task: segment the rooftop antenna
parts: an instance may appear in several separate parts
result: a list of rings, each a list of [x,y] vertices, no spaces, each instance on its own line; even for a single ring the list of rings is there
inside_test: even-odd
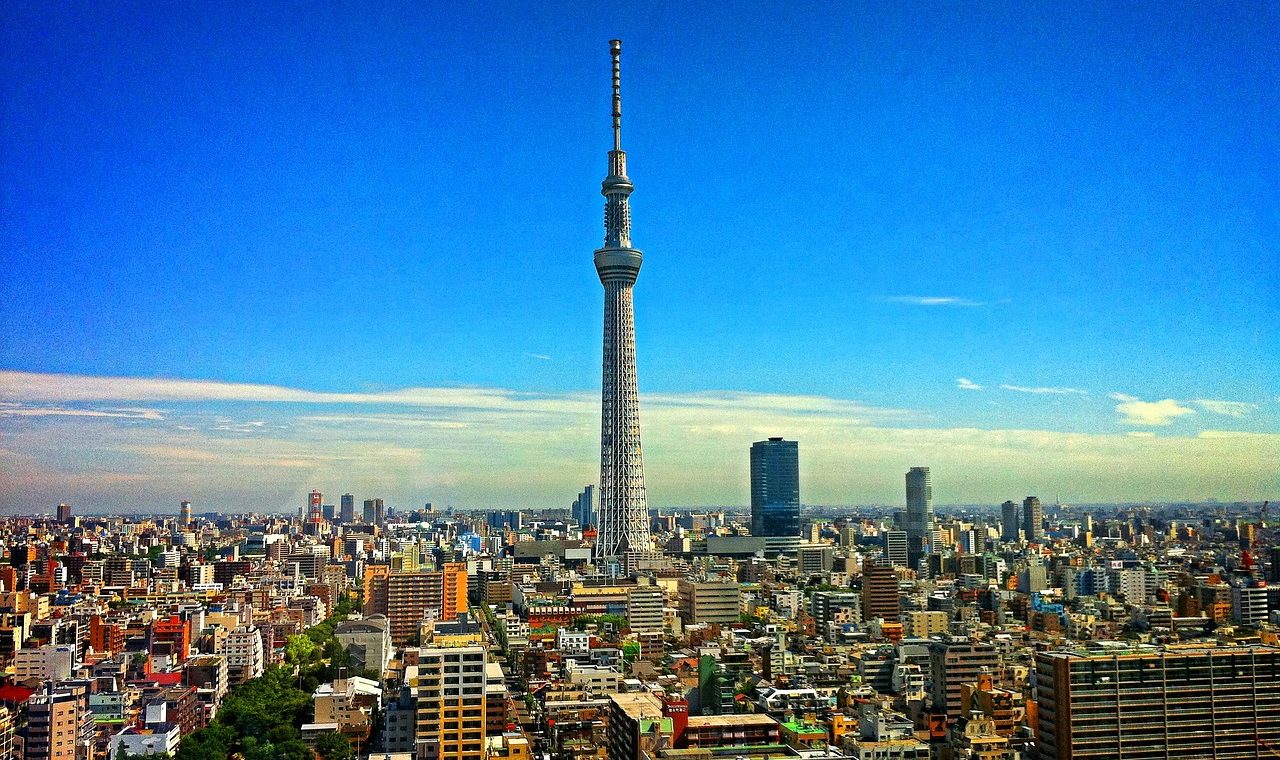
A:
[[[612,59],[612,119],[614,138],[614,151],[621,150],[620,136],[621,118],[620,69],[621,40],[615,39],[609,41]]]

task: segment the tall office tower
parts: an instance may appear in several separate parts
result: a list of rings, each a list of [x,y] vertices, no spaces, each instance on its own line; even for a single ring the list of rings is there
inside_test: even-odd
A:
[[[64,524],[72,522],[72,508],[70,504],[64,503],[60,503],[57,507],[57,521]]]
[[[595,489],[593,485],[586,485],[583,490],[574,501],[572,507],[572,516],[580,527],[594,526],[597,521],[595,503]]]
[[[339,517],[341,522],[345,524],[355,523],[355,519],[354,496],[349,493],[342,495],[340,499]]]
[[[927,551],[934,526],[934,519],[930,471],[928,467],[912,467],[905,476],[907,509],[905,526],[908,536],[910,565],[916,568],[920,556]]]
[[[1044,537],[1042,504],[1039,499],[1033,496],[1029,496],[1024,499],[1022,507],[1023,529],[1025,537],[1028,542],[1037,541]]]
[[[304,521],[310,520],[313,514],[317,516],[322,515],[322,504],[323,498],[321,492],[313,489],[309,494],[307,506],[302,509],[301,516]]]
[[[608,155],[608,174],[602,184],[602,194],[606,197],[604,246],[594,252],[594,264],[604,289],[603,369],[602,376],[601,460],[599,511],[599,532],[595,545],[596,561],[609,565],[625,560],[629,551],[646,554],[652,551],[641,444],[634,326],[633,287],[642,263],[642,253],[631,246],[629,199],[633,186],[626,174],[626,153],[621,149],[620,40],[610,42],[612,62],[613,106],[612,113],[614,146]]]
[[[192,502],[184,500],[180,502],[180,510],[179,521],[182,526],[190,526],[192,522]]]
[[[416,691],[416,756],[433,760],[481,760],[486,756],[485,743],[487,730],[486,699],[486,648],[480,644],[454,647],[422,649],[418,657]]]
[[[379,498],[365,500],[363,504],[363,522],[367,524],[381,526],[385,519],[385,503],[383,499]]]
[[[862,578],[862,616],[864,621],[870,621],[879,618],[889,622],[900,622],[900,601],[897,575],[892,567],[872,562],[864,563]]]
[[[1007,500],[1001,504],[1001,540],[1007,542],[1017,542],[1020,537],[1020,513],[1018,504],[1011,500]]]
[[[1047,760],[1210,758],[1229,760],[1275,756],[1280,749],[1280,648],[1265,646],[1200,646],[1164,649],[1085,649],[1038,653],[1035,657],[1038,757]]]
[[[888,564],[897,567],[907,567],[909,562],[908,541],[907,533],[903,531],[885,531],[885,553]]]
[[[1086,512],[1083,516],[1083,532],[1092,534],[1093,530],[1093,518],[1091,513]]]
[[[750,452],[750,471],[752,535],[766,538],[765,548],[769,554],[797,550],[800,540],[800,513],[798,443],[771,436],[768,440],[753,443]]]

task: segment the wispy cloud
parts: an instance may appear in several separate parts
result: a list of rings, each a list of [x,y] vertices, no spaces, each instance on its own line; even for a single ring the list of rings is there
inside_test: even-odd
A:
[[[960,389],[971,390],[982,390],[985,386],[975,383],[967,378],[959,377],[955,379],[956,387]]]
[[[11,402],[40,403],[161,401],[184,402],[212,402],[233,401],[302,404],[381,404],[449,408],[508,409],[552,409],[567,403],[565,395],[528,393],[495,388],[450,387],[416,388],[370,392],[320,392],[263,384],[159,378],[111,377],[0,371],[0,399]]]
[[[1123,424],[1149,426],[1162,426],[1170,424],[1179,417],[1194,414],[1194,410],[1181,404],[1176,399],[1164,399],[1152,402],[1144,401],[1136,397],[1121,393],[1111,393],[1110,398],[1118,402],[1115,409],[1121,416]]]
[[[161,410],[125,408],[108,408],[98,409],[40,406],[27,405],[11,402],[0,402],[0,417],[80,417],[145,420],[158,421],[164,419]]]
[[[895,296],[885,296],[874,299],[880,302],[918,306],[941,307],[976,307],[988,305],[987,303],[966,298],[951,296],[928,296],[899,295]]]
[[[552,357],[548,355],[536,353],[528,352],[524,352],[523,355],[524,357],[541,361],[551,361]]]
[[[1088,395],[1088,391],[1081,389],[1069,387],[1034,387],[1003,384],[999,388],[1010,391],[1031,394],[1054,395]]]
[[[1189,402],[1204,411],[1215,414],[1234,417],[1244,417],[1259,407],[1255,404],[1246,402],[1206,399],[1197,399]]]

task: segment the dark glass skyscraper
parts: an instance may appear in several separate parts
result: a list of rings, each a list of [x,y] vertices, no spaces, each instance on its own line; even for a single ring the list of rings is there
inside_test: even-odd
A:
[[[1020,539],[1021,518],[1018,504],[1008,499],[1001,506],[1001,536],[1003,541],[1010,542],[1016,542]]]
[[[752,444],[750,460],[752,535],[770,538],[789,538],[792,545],[798,543],[800,532],[800,514],[798,445],[797,441],[787,441],[780,437],[775,437]],[[789,542],[769,542],[776,549]]]
[[[908,537],[909,561],[911,567],[915,568],[920,558],[929,550],[934,523],[931,480],[929,467],[912,467],[905,476],[906,498],[906,520],[905,529]]]

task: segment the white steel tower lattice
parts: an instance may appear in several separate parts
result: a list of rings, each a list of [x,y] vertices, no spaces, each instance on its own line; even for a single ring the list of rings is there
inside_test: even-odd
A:
[[[632,290],[642,263],[642,252],[631,247],[629,197],[633,187],[626,173],[626,153],[621,149],[620,40],[611,40],[610,45],[612,61],[613,105],[612,113],[614,146],[608,154],[608,174],[601,186],[605,199],[605,245],[594,252],[594,263],[604,289],[603,369],[602,378],[601,458],[598,511],[599,531],[595,546],[596,562],[610,566],[627,560],[628,556],[652,552],[641,445]]]

